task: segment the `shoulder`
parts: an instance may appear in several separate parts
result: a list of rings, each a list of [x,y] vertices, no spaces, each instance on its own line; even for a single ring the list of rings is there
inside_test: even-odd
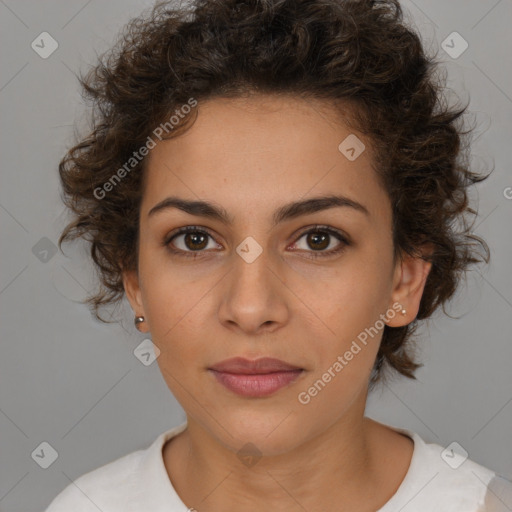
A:
[[[379,512],[386,512],[398,510],[405,512],[498,512],[510,510],[512,494],[512,483],[495,472],[471,460],[466,450],[458,442],[453,442],[444,447],[435,443],[425,442],[416,432],[392,427],[410,438],[414,441],[414,450],[409,469],[402,483],[393,497]]]
[[[89,472],[84,474],[72,482],[59,493],[44,512],[96,512],[100,510],[104,512],[127,512],[145,510],[157,511],[167,504],[166,511],[172,505],[179,501],[167,476],[162,458],[162,448],[165,442],[185,429],[185,423],[160,434],[149,447],[130,453]]]
[[[84,474],[68,485],[51,503],[45,512],[67,512],[71,510],[75,512],[98,512],[98,510],[111,511],[124,510],[133,494],[136,483],[134,479],[138,469],[144,450],[140,450],[131,453],[96,469]]]

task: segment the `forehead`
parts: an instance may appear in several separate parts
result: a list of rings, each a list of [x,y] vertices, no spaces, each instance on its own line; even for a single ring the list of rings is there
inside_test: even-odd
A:
[[[331,103],[287,97],[269,96],[259,96],[250,98],[220,98],[199,103],[197,118],[191,128],[177,137],[159,142],[149,153],[145,171],[147,175],[142,208],[147,212],[152,205],[170,195],[181,195],[190,199],[205,198],[241,210],[269,205],[279,206],[285,202],[314,195],[338,192],[364,203],[376,216],[385,214],[386,205],[380,204],[388,198],[380,185],[372,165],[371,149],[367,141],[343,123],[343,118]],[[362,144],[355,149],[361,154],[351,161],[339,147],[346,140]]]

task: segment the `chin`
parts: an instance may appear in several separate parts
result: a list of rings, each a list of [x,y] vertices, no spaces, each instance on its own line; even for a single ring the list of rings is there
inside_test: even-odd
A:
[[[212,432],[224,446],[237,453],[246,449],[251,450],[250,445],[254,445],[255,450],[266,456],[276,456],[293,450],[301,441],[308,429],[303,420],[284,408],[280,408],[274,412],[264,414],[260,412],[240,411],[235,411],[231,414],[224,414],[222,422],[222,427],[209,421]]]

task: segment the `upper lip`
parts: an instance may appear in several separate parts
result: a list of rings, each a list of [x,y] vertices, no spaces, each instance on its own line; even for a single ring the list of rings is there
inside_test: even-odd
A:
[[[301,370],[302,368],[292,365],[278,359],[265,357],[254,360],[250,360],[239,357],[229,359],[225,360],[210,367],[209,369],[220,372],[239,374],[263,374],[286,371]]]

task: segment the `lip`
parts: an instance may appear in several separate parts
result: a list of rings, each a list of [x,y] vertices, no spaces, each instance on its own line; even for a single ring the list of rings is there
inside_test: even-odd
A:
[[[216,364],[209,368],[209,369],[221,372],[236,374],[244,374],[248,375],[259,374],[266,374],[275,372],[279,372],[295,370],[301,370],[302,368],[292,365],[278,359],[265,357],[254,360],[250,360],[240,357],[237,357],[228,359]]]
[[[253,361],[238,357],[220,362],[207,369],[215,376],[218,382],[237,395],[248,397],[261,397],[268,396],[274,393],[295,381],[305,370],[280,360],[272,358],[261,358]]]

